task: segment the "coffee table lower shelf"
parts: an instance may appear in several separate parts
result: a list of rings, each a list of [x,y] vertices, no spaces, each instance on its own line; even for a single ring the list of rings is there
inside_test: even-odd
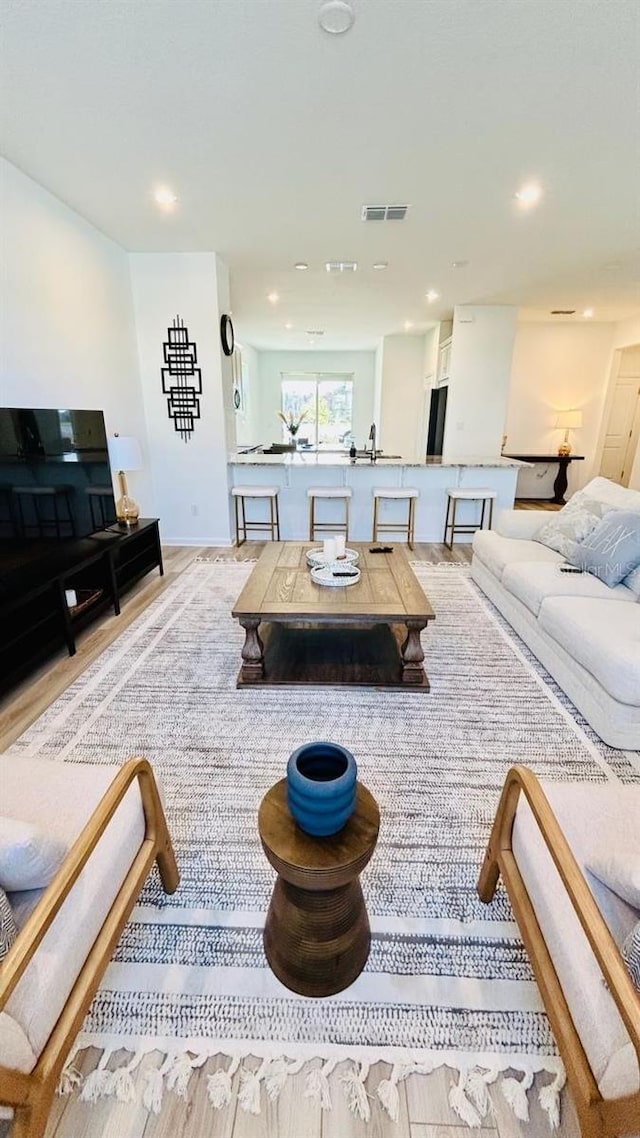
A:
[[[420,644],[420,629],[408,629],[407,625],[374,624],[366,627],[328,627],[324,625],[289,626],[278,622],[247,622],[240,620],[247,634],[242,663],[237,679],[237,686],[308,685],[333,687],[352,686],[391,688],[427,692],[431,689],[422,663],[423,653]]]

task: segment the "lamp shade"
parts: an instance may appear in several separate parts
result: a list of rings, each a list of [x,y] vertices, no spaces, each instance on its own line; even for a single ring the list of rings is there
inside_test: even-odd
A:
[[[114,435],[108,438],[108,447],[110,463],[114,470],[129,472],[143,469],[142,458],[138,441],[135,437]]]
[[[581,409],[562,410],[557,413],[555,421],[555,428],[562,429],[578,429],[582,427],[582,422],[583,418]]]

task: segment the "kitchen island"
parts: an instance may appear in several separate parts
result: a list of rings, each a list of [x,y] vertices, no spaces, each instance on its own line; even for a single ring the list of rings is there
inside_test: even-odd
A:
[[[379,487],[415,487],[420,491],[416,506],[415,541],[420,542],[442,542],[448,489],[467,487],[485,487],[496,491],[495,509],[512,508],[514,501],[518,469],[526,464],[518,460],[498,457],[443,461],[439,459],[416,461],[380,456],[375,463],[361,458],[354,463],[343,453],[298,451],[293,453],[269,454],[253,451],[249,453],[232,453],[228,461],[229,492],[234,485],[278,486],[282,540],[309,540],[309,508],[307,490],[314,486],[343,486],[352,488],[350,512],[350,540],[370,542],[372,534],[373,489]],[[316,501],[317,521],[328,521],[342,518],[341,503],[335,500]],[[381,521],[404,518],[406,510],[402,502],[390,500],[382,503]],[[461,524],[472,524],[479,515],[478,502],[464,502],[459,504],[457,520]],[[249,503],[250,518],[267,517],[268,502],[255,500]],[[459,535],[455,541],[471,541],[471,535]]]

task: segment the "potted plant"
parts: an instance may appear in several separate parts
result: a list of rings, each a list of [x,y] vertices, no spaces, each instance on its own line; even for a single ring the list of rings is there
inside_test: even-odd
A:
[[[291,411],[287,416],[282,412],[277,413],[289,433],[292,444],[296,445],[296,438],[301,424],[308,416],[308,411],[304,411],[296,418]]]

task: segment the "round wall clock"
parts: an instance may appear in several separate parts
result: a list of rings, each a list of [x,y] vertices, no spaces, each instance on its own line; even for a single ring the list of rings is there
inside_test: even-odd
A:
[[[234,332],[231,317],[226,314],[222,314],[220,322],[220,330],[221,342],[223,351],[226,356],[232,356],[234,349]]]

